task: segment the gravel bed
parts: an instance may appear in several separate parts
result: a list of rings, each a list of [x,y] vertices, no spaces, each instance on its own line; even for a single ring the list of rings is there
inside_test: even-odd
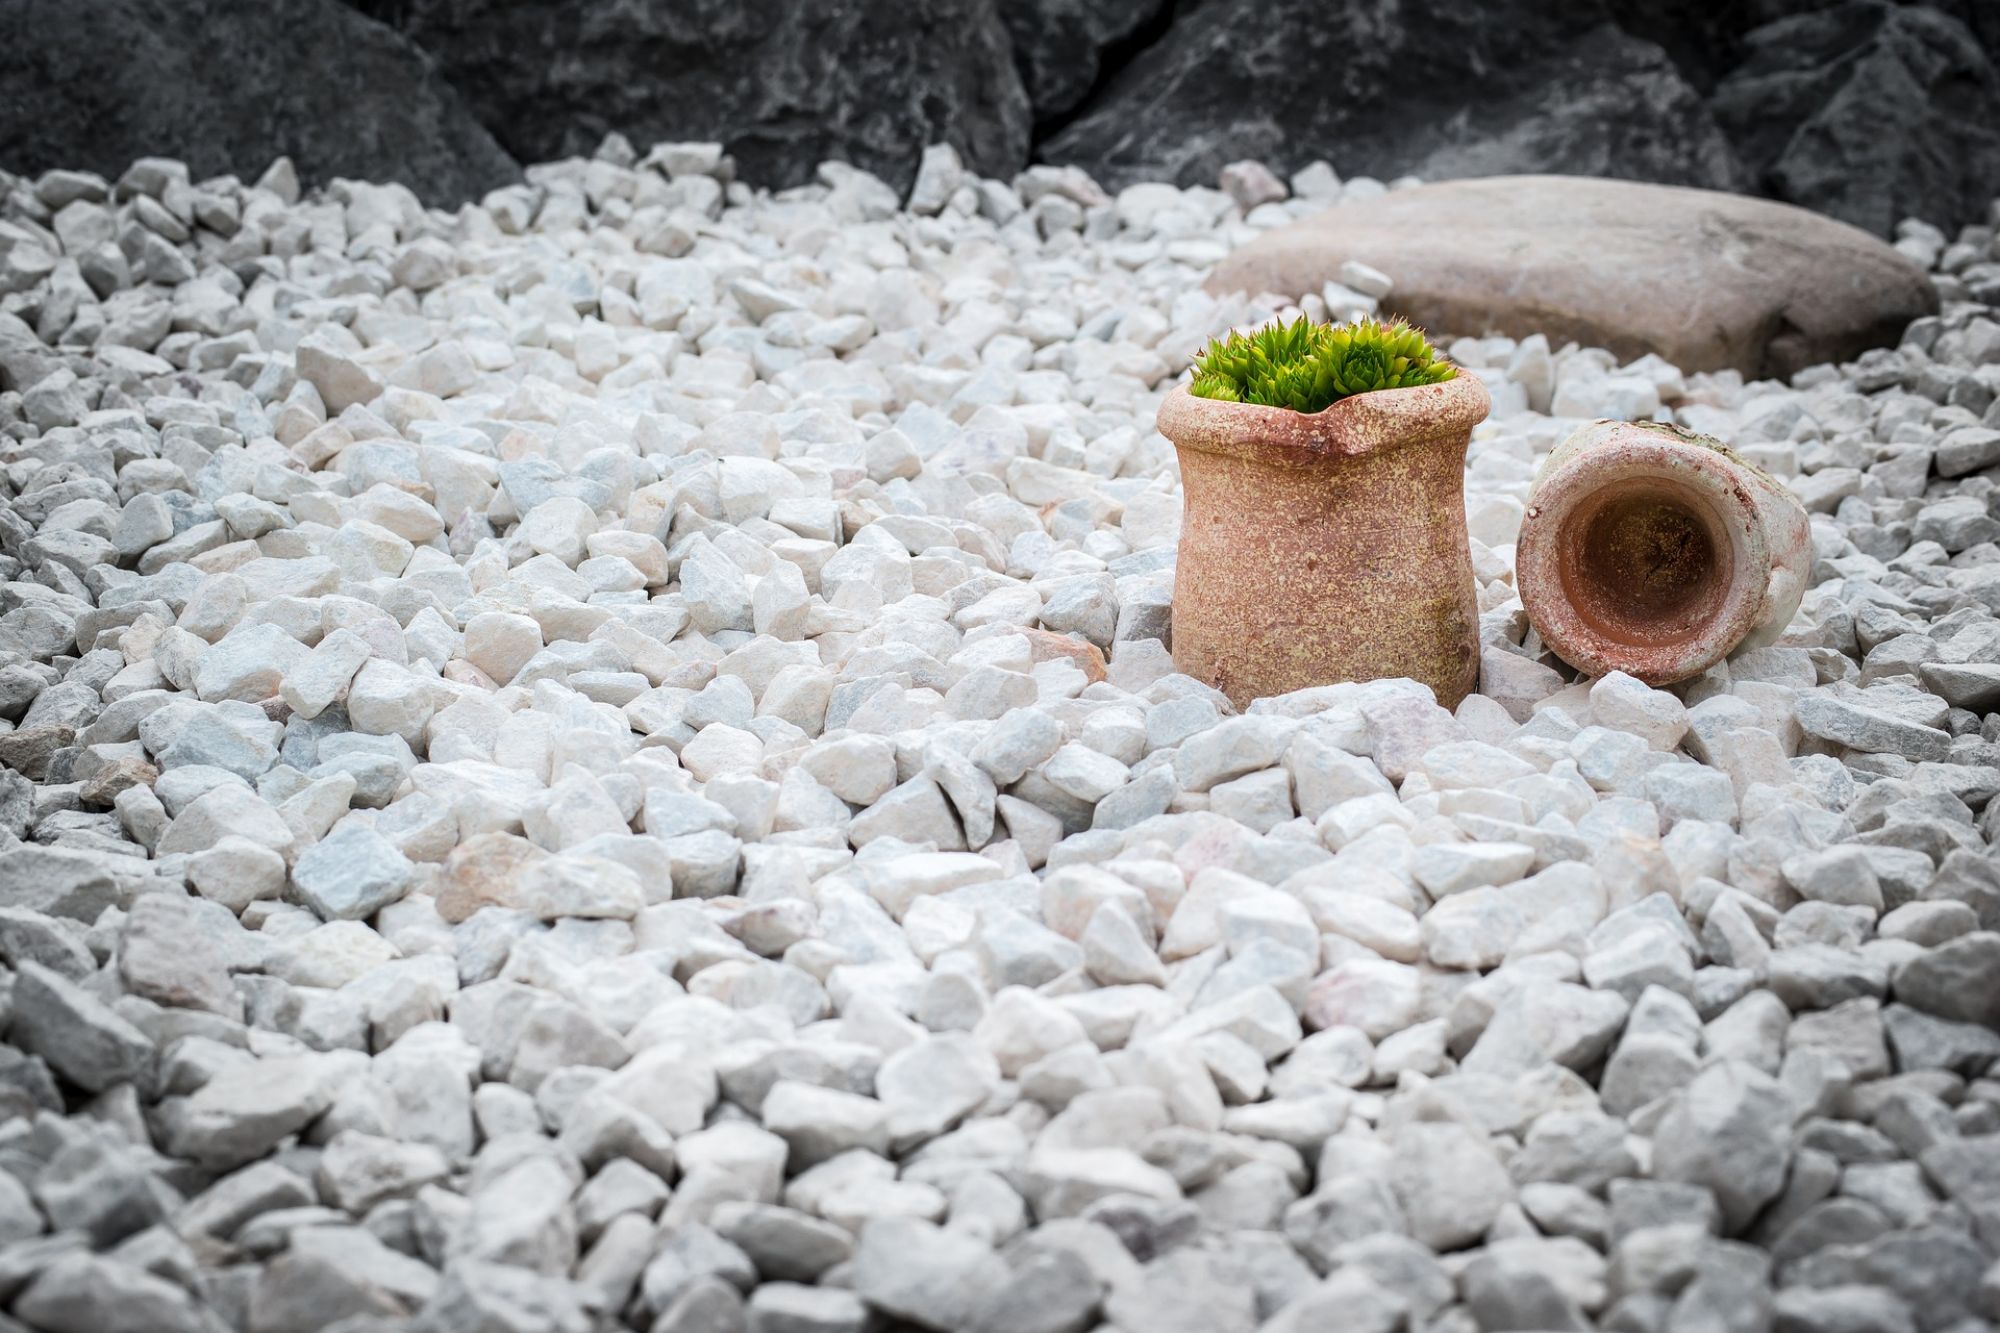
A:
[[[1947,299],[1892,349],[1763,384],[1526,338],[1448,341],[1495,398],[1466,470],[1484,649],[1481,689],[1452,714],[1407,680],[1334,685],[1233,709],[1167,653],[1179,487],[1153,412],[1208,334],[1279,314],[1273,301],[1203,295],[1205,270],[1257,231],[1386,187],[1313,166],[1287,184],[1241,163],[1217,190],[1136,185],[1111,199],[1072,169],[979,181],[934,148],[908,202],[850,167],[776,196],[743,187],[715,147],[613,141],[449,215],[398,188],[346,181],[306,198],[283,161],[252,186],[148,159],[114,182],[70,171],[0,185],[0,709],[0,1333],[861,1333],[1309,1333],[1612,1329],[1624,1333],[1975,1333],[2000,1313],[2000,323],[1989,305],[1993,229],[1900,231]],[[1814,515],[1814,583],[1786,637],[1673,690],[1574,677],[1536,642],[1512,585],[1512,545],[1536,462],[1583,417],[1667,418],[1720,436],[1795,488]],[[1355,265],[1308,312],[1395,309],[1382,275]]]

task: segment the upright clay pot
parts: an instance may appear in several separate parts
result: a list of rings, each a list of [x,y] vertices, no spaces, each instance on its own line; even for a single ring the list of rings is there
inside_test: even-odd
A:
[[[1713,438],[1662,425],[1601,421],[1578,429],[1549,455],[1531,492],[1516,547],[1516,583],[1528,617],[1546,645],[1567,663],[1593,677],[1618,669],[1656,686],[1698,675],[1739,647],[1767,645],[1783,633],[1803,594],[1811,563],[1811,532],[1805,510],[1784,486]]]
[[[1430,685],[1442,705],[1453,708],[1477,683],[1479,667],[1476,594],[1467,535],[1462,473],[1471,430],[1489,412],[1490,398],[1477,376],[1462,374],[1438,384],[1357,394],[1314,414],[1199,398],[1178,387],[1159,409],[1159,429],[1178,449],[1185,500],[1172,615],[1173,656],[1180,671],[1218,687],[1236,705],[1314,685],[1407,676]]]

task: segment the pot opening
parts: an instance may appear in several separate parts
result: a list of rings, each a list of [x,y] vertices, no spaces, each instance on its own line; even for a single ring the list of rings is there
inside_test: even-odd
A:
[[[1656,647],[1688,641],[1701,635],[1723,612],[1733,580],[1733,553],[1727,530],[1700,492],[1657,479],[1637,479],[1592,492],[1564,517],[1558,532],[1558,569],[1565,596],[1587,628],[1605,640],[1635,647]]]

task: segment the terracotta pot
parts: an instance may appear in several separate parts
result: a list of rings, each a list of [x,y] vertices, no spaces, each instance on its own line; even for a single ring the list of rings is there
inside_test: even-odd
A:
[[[1739,647],[1768,644],[1782,634],[1804,592],[1812,558],[1809,520],[1798,500],[1778,482],[1712,438],[1655,424],[1600,421],[1577,430],[1547,458],[1531,493],[1516,547],[1516,582],[1529,619],[1549,648],[1570,665],[1593,677],[1618,669],[1656,686],[1698,675]]]
[[[1180,671],[1214,685],[1238,705],[1310,685],[1408,676],[1430,685],[1442,705],[1453,708],[1477,683],[1479,664],[1476,594],[1467,535],[1462,473],[1471,430],[1489,412],[1490,398],[1477,376],[1462,374],[1445,383],[1355,395],[1314,414],[1199,398],[1178,387],[1159,409],[1159,429],[1178,449],[1185,500],[1172,616],[1173,656]]]

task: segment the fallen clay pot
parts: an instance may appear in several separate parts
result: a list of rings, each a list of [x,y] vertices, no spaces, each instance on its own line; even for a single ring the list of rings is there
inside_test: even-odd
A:
[[[1736,649],[1775,642],[1800,604],[1811,562],[1810,525],[1802,505],[1781,484],[1712,438],[1663,425],[1601,421],[1578,429],[1548,457],[1531,492],[1516,546],[1516,583],[1528,617],[1546,645],[1568,664],[1593,677],[1618,669],[1655,686],[1700,674]]]
[[[1454,708],[1478,681],[1477,601],[1464,514],[1463,471],[1471,430],[1490,410],[1488,393],[1477,377],[1463,373],[1443,383],[1354,395],[1314,414],[1198,398],[1178,387],[1161,406],[1158,428],[1178,449],[1185,500],[1172,606],[1173,655],[1178,669],[1221,690],[1240,708],[1254,699],[1333,682],[1407,676],[1430,685],[1442,705]]]

